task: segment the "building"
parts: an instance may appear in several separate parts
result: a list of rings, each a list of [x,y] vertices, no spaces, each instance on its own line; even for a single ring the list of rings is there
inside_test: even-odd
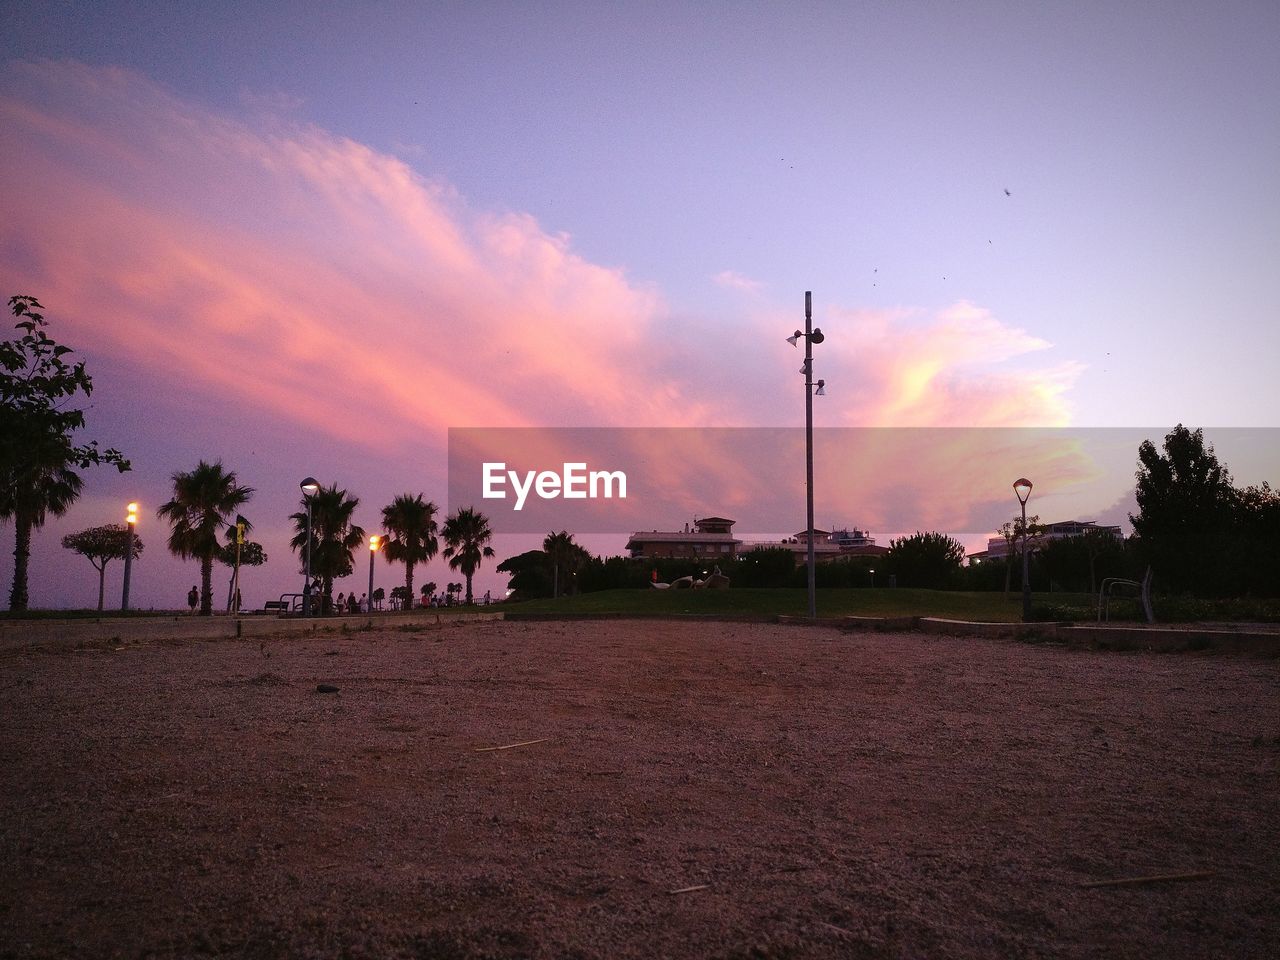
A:
[[[1100,532],[1111,536],[1119,541],[1123,541],[1123,534],[1119,525],[1108,525],[1100,526],[1094,521],[1083,521],[1075,520],[1057,522],[1044,526],[1039,533],[1029,537],[1029,547],[1033,552],[1046,542],[1081,536],[1092,531]],[[1001,536],[989,538],[987,549],[967,556],[968,561],[971,565],[994,560],[1003,560],[1009,552],[1009,543]]]
[[[847,557],[877,558],[889,553],[889,548],[878,545],[865,531],[847,528],[834,531],[816,529],[812,531],[815,561],[820,562]],[[751,549],[788,549],[794,553],[798,566],[807,563],[808,547],[810,536],[809,531],[800,531],[791,537],[780,541],[766,541],[751,543]]]
[[[736,556],[742,541],[733,537],[732,528],[736,521],[719,517],[708,517],[694,520],[692,531],[687,523],[683,531],[641,531],[632,533],[625,548],[633,558],[729,559]]]

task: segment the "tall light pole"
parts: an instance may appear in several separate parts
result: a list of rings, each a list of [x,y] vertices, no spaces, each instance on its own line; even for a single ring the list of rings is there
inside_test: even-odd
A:
[[[816,568],[814,534],[813,451],[812,397],[824,395],[825,380],[813,380],[812,346],[823,342],[825,338],[820,329],[812,328],[811,292],[805,291],[805,328],[803,332],[798,330],[786,340],[794,346],[802,336],[805,341],[805,362],[800,371],[805,377],[806,409],[806,483],[807,505],[807,549],[808,615],[810,619],[816,618]]]
[[[311,577],[312,513],[312,497],[319,489],[319,483],[314,478],[309,476],[300,482],[300,488],[305,498],[307,521],[306,527],[305,576],[303,593],[302,616],[309,617],[311,613]]]
[[[374,589],[374,562],[376,554],[380,547],[382,538],[378,535],[371,535],[369,545],[370,551],[369,574],[369,585],[367,597],[368,603],[367,612],[372,613],[372,601]]]
[[[1033,487],[1032,482],[1025,478],[1020,478],[1014,483],[1013,488],[1021,506],[1023,547],[1022,552],[1022,580],[1023,608],[1022,615],[1024,623],[1031,620],[1031,591],[1029,577],[1028,542],[1028,532],[1026,518],[1026,505]]]
[[[129,605],[132,555],[134,551],[134,530],[137,522],[138,502],[131,502],[127,504],[126,527],[126,551],[124,560],[125,564],[124,568],[121,611],[128,611]]]

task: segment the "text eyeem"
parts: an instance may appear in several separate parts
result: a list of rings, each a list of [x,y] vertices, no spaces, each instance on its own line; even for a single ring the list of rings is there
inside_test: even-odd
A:
[[[482,466],[483,478],[482,498],[487,499],[507,499],[506,488],[508,481],[515,494],[514,511],[521,511],[530,492],[535,492],[542,499],[571,499],[626,498],[626,474],[622,471],[588,471],[586,462],[564,462],[561,474],[550,470],[526,471],[523,475],[514,470],[508,470],[505,462],[484,462]]]

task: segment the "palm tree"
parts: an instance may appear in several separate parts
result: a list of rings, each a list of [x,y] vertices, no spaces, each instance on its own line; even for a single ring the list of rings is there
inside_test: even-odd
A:
[[[466,592],[465,601],[469,606],[473,600],[472,585],[473,576],[484,558],[494,556],[494,550],[487,545],[492,537],[488,519],[472,508],[460,508],[457,512],[447,518],[441,532],[447,545],[442,555],[449,559],[449,568],[461,571],[466,581]]]
[[[396,497],[393,502],[382,510],[382,522],[389,536],[384,545],[385,556],[389,562],[403,562],[406,568],[405,582],[407,601],[405,606],[412,606],[413,590],[413,575],[415,565],[430,561],[438,551],[436,512],[438,508],[433,502],[424,501],[422,495],[411,495],[406,493]]]
[[[574,542],[574,537],[565,530],[558,533],[552,532],[544,539],[543,548],[548,563],[552,566],[553,596],[557,597],[565,591],[565,587],[572,584],[574,576],[590,556],[584,548]]]
[[[36,450],[26,450],[22,466],[6,473],[0,486],[0,520],[15,519],[14,569],[9,604],[10,610],[21,611],[28,608],[28,576],[32,529],[42,527],[48,515],[61,517],[79,497],[82,486],[82,478],[72,470],[64,452],[55,442]]]
[[[221,460],[211,464],[201,460],[191,472],[176,472],[172,475],[173,498],[158,509],[157,515],[170,523],[169,551],[184,559],[197,558],[201,564],[201,597],[200,612],[202,616],[212,616],[212,597],[211,580],[213,563],[220,546],[217,534],[228,525],[227,517],[233,514],[251,498],[254,489],[239,484],[235,472],[225,472]]]
[[[311,513],[311,574],[321,577],[323,604],[328,609],[334,579],[349,576],[354,570],[354,550],[364,542],[365,534],[363,528],[353,524],[350,519],[360,500],[334,485],[327,487],[322,486],[310,497]],[[301,511],[290,516],[297,531],[290,544],[301,556],[305,556],[308,522],[307,501],[304,497]]]

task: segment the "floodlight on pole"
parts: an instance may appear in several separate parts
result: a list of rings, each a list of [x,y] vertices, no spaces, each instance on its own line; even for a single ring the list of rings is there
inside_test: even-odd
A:
[[[123,576],[122,603],[121,607],[122,611],[128,610],[130,601],[131,563],[134,550],[135,527],[138,519],[139,504],[135,502],[129,502],[126,509],[126,536],[125,563]]]
[[[367,612],[372,613],[373,596],[374,588],[374,560],[382,542],[382,537],[378,535],[371,535],[369,543],[370,554],[369,573],[369,584],[367,598],[368,605]]]
[[[1023,595],[1022,612],[1024,622],[1031,620],[1031,593],[1029,577],[1028,532],[1026,517],[1026,504],[1033,488],[1032,482],[1025,478],[1019,478],[1013,485],[1014,492],[1020,502],[1022,522],[1022,591]]]
[[[312,498],[320,488],[318,481],[313,477],[308,476],[300,482],[300,488],[303,494],[306,505],[306,534],[303,599],[302,606],[302,617],[309,617],[311,612],[311,571],[312,539]]]
[[[813,448],[812,400],[815,395],[825,396],[825,380],[813,380],[813,368],[812,345],[824,342],[825,338],[820,329],[812,327],[812,308],[811,291],[805,291],[805,328],[784,339],[794,347],[802,337],[805,342],[805,356],[804,363],[799,372],[805,379],[806,413],[806,508],[807,522],[808,614],[811,619],[816,617],[816,564],[814,539]]]

